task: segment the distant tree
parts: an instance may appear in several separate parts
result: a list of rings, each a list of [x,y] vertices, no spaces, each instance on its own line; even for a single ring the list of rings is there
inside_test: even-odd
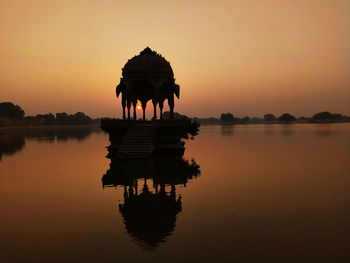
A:
[[[45,125],[53,125],[55,121],[55,116],[51,113],[47,114],[45,114],[44,119],[45,119],[44,122]]]
[[[78,112],[74,114],[68,114],[64,112],[62,113],[56,113],[56,123],[59,125],[75,125],[90,124],[92,123],[92,119],[84,113],[82,112]]]
[[[220,120],[224,122],[232,122],[234,121],[234,117],[233,114],[229,113],[222,113],[220,117]]]
[[[318,122],[335,122],[340,121],[344,119],[344,116],[340,114],[334,114],[327,112],[320,112],[313,115],[312,120]]]
[[[2,102],[4,103],[0,103],[0,117],[6,117],[12,119],[21,119],[23,118],[25,113],[24,110],[21,109],[21,107],[10,102]]]
[[[312,118],[315,120],[325,120],[330,119],[332,118],[332,114],[328,112],[318,112],[320,113],[316,113],[315,116],[314,114]]]
[[[276,120],[276,118],[273,114],[269,113],[264,115],[264,120],[267,122],[271,122]]]
[[[35,116],[36,119],[43,119],[43,124],[46,125],[53,125],[55,121],[55,116],[51,113],[47,114],[42,114],[44,115],[40,114]]]
[[[64,112],[60,113],[56,113],[56,120],[57,124],[61,125],[68,124],[68,114]]]
[[[264,121],[260,118],[258,117],[254,117],[250,120],[252,120],[252,123],[256,124],[261,123]]]
[[[303,116],[300,117],[296,120],[300,123],[307,123],[308,122],[308,118],[307,118]]]
[[[78,112],[76,113],[72,116],[71,117],[73,124],[90,124],[92,123],[92,119],[88,116],[82,112]]]
[[[296,121],[296,118],[292,115],[289,114],[289,113],[286,113],[282,114],[279,118],[278,117],[279,121],[286,123],[292,122]]]
[[[174,119],[186,119],[189,118],[185,115],[179,114],[181,113],[174,112]],[[167,111],[163,113],[162,118],[165,119],[170,119],[170,113],[171,112]]]
[[[248,116],[245,117],[241,119],[242,123],[247,123],[251,122],[251,118]]]

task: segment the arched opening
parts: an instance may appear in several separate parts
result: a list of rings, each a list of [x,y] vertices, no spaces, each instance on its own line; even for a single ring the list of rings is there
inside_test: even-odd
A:
[[[155,94],[155,89],[153,85],[149,82],[145,80],[139,80],[141,81],[137,81],[133,87],[132,96],[133,99],[137,101],[138,99],[141,103],[141,105],[143,113],[143,120],[146,120],[146,112],[147,102],[153,98],[154,98]],[[136,111],[137,109],[137,103],[136,105]]]
[[[136,120],[142,120],[143,118],[143,109],[142,104],[140,100],[136,100],[135,103],[133,101],[133,119]],[[153,118],[154,117],[153,114],[155,114],[151,111],[145,111],[145,120],[149,120]],[[147,101],[146,106],[145,108],[148,109],[152,107],[152,100],[148,100],[150,101]]]

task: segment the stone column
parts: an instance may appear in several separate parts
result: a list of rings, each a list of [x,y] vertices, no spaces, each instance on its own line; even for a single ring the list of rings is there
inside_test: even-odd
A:
[[[131,101],[127,101],[127,105],[128,115],[128,120],[130,120],[130,111],[131,105]]]
[[[170,119],[174,119],[174,95],[172,94],[168,99],[168,104],[170,108]]]
[[[137,101],[134,101],[132,102],[133,106],[133,119],[136,120],[137,118],[136,109]]]
[[[163,109],[163,105],[164,101],[159,101],[160,115],[160,119],[162,119]]]
[[[145,115],[147,102],[143,101],[142,103],[143,115],[143,121],[147,120],[146,119]]]
[[[157,119],[157,107],[156,109],[157,105],[157,101],[156,100],[152,100],[152,101],[154,108],[154,114],[153,118],[156,119]]]
[[[126,118],[125,112],[126,102],[126,98],[125,100],[124,96],[122,96],[122,101],[123,115],[123,120],[127,119]]]

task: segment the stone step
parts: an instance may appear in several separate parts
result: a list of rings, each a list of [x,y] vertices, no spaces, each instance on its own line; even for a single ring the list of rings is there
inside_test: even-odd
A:
[[[130,140],[130,142],[122,143],[121,146],[124,145],[150,145],[148,144],[152,143],[152,139],[151,141],[138,141],[140,142],[135,141],[131,142]]]
[[[128,130],[123,139],[121,143],[117,154],[117,158],[145,158],[149,157],[152,153],[153,149],[153,139],[152,130],[148,127],[133,127]]]

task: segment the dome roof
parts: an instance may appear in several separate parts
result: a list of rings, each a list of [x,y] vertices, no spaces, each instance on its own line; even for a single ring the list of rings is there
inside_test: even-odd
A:
[[[125,65],[122,71],[123,78],[136,78],[140,75],[148,75],[152,76],[157,75],[173,79],[173,71],[169,63],[166,59],[156,52],[148,47],[141,51],[139,55],[135,56],[129,60]]]

